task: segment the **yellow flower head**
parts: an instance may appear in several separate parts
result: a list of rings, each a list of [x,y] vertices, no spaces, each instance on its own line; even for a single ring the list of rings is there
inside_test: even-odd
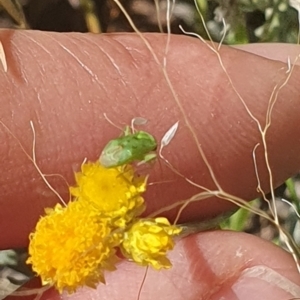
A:
[[[58,204],[52,209],[47,209],[47,215],[41,218],[37,224],[35,232],[30,235],[30,239],[29,252],[30,256],[26,263],[32,264],[33,269],[41,278],[44,284],[50,284],[55,286],[59,291],[66,290],[73,293],[79,286],[88,286],[93,287],[100,282],[104,282],[104,270],[114,270],[116,261],[115,249],[113,249],[121,243],[122,236],[112,232],[106,219],[100,219],[97,214],[84,206],[79,202],[70,202],[67,208]]]
[[[113,168],[104,168],[98,161],[94,163],[89,162],[83,165],[81,172],[75,174],[77,185],[76,187],[71,187],[70,190],[71,194],[76,197],[78,201],[84,201],[89,204],[102,215],[111,219],[112,222],[115,226],[124,228],[128,222],[130,222],[132,218],[140,214],[144,209],[144,199],[140,196],[146,189],[146,177],[135,178],[133,167],[129,165]]]
[[[121,249],[125,257],[131,259],[138,264],[143,266],[150,265],[155,269],[167,268],[171,268],[171,263],[166,256],[169,250],[173,249],[174,245],[173,237],[181,232],[180,228],[176,226],[170,225],[169,221],[165,218],[157,218],[155,219],[140,219],[133,224],[125,233],[123,242],[121,246]]]

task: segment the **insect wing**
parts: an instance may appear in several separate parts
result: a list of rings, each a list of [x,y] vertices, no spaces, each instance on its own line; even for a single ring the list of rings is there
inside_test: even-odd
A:
[[[124,164],[123,163],[121,159],[121,156],[123,152],[123,147],[119,144],[118,139],[110,142],[106,145],[101,154],[99,160],[101,164],[102,165],[107,168],[114,167]]]

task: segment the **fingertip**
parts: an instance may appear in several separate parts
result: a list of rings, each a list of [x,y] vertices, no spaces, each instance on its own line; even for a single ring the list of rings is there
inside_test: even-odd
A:
[[[270,243],[248,234],[219,231],[213,231],[190,236],[179,241],[169,256],[173,265],[171,269],[158,271],[137,266],[133,263],[125,261],[118,265],[116,272],[106,273],[106,285],[100,284],[96,290],[85,288],[73,295],[63,295],[64,299],[81,299],[100,298],[104,300],[121,299],[128,300],[137,299],[140,290],[140,299],[146,300],[155,299],[197,299],[201,298],[210,299],[252,299],[243,297],[247,294],[253,296],[254,290],[256,299],[267,299],[280,300],[295,297],[300,289],[300,277],[292,257],[282,249]]]

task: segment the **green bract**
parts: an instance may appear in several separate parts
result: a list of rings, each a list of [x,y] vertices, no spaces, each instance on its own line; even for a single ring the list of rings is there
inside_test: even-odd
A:
[[[100,162],[103,166],[108,168],[115,167],[131,163],[135,161],[139,161],[141,163],[150,162],[156,158],[156,154],[151,151],[156,151],[157,143],[154,137],[148,133],[144,131],[139,131],[132,133],[129,127],[126,127],[124,136],[111,140],[104,148],[99,158]]]

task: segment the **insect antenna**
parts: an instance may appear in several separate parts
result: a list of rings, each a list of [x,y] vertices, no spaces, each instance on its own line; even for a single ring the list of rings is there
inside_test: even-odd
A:
[[[116,128],[121,129],[119,130],[123,131],[123,128],[122,128],[117,125],[108,117],[106,113],[103,113],[104,118],[113,126]]]

